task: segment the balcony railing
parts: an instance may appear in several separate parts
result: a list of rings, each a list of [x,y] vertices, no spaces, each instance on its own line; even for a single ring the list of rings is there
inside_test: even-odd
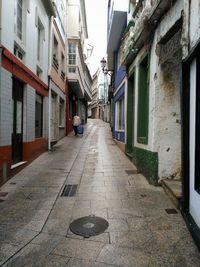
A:
[[[64,82],[65,78],[65,72],[63,71],[61,71],[61,78]]]
[[[55,53],[53,56],[53,66],[57,71],[58,69],[58,58],[57,60]]]

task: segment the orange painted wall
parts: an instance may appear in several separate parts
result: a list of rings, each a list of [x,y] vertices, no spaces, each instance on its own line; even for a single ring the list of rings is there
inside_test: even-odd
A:
[[[61,77],[61,68],[62,62],[61,53],[65,56],[65,45],[62,40],[60,35],[58,33],[57,27],[55,22],[54,21],[53,28],[53,34],[55,37],[58,43],[58,69],[55,68],[53,63],[53,59],[52,62],[51,75],[52,79],[57,86],[65,93],[65,78],[64,81]],[[66,61],[66,57],[64,61],[65,63]]]

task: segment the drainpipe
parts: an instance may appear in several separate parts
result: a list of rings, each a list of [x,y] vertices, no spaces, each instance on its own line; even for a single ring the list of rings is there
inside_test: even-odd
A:
[[[51,148],[51,74],[52,58],[52,38],[53,34],[52,30],[54,17],[52,16],[51,15],[50,22],[50,26],[49,43],[49,61],[48,78],[49,95],[48,108],[48,149],[50,152]]]

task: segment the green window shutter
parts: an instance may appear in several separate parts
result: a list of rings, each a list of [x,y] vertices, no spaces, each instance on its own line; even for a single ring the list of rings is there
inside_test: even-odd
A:
[[[138,112],[137,135],[137,139],[138,143],[148,144],[148,138],[149,110],[149,59],[148,55],[146,55],[141,62],[139,66],[138,95]]]

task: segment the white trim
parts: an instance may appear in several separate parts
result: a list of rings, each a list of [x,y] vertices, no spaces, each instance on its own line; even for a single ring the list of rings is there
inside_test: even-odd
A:
[[[190,147],[190,169],[189,177],[190,185],[189,183],[190,191],[189,189],[190,194],[189,207],[190,213],[194,219],[199,228],[200,226],[200,215],[199,211],[200,203],[200,195],[196,192],[195,187],[195,162],[196,164],[195,157],[195,150],[196,142],[195,137],[196,133],[195,128],[196,130],[196,75],[197,75],[196,71],[196,67],[197,63],[195,58],[191,63],[190,68],[190,127],[190,141],[189,139]]]
[[[126,75],[119,85],[115,91],[113,95],[114,96],[118,93],[123,85],[124,84],[125,86],[126,82],[126,77],[127,79]]]
[[[19,162],[15,164],[11,165],[11,170],[16,168],[27,163],[27,161],[23,161]]]

